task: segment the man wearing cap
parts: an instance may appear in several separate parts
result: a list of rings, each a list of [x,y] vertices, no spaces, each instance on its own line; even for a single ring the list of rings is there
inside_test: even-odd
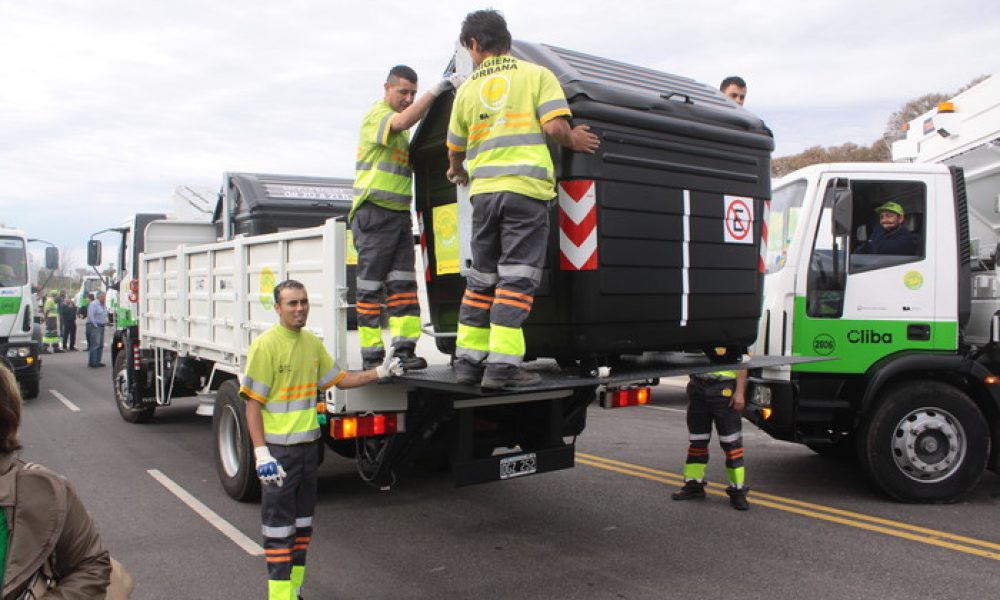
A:
[[[918,254],[918,243],[917,236],[907,228],[902,226],[905,218],[904,210],[900,204],[889,201],[876,208],[875,212],[879,214],[880,226],[868,241],[863,243],[856,248],[855,252],[859,254],[867,254],[913,256]]]

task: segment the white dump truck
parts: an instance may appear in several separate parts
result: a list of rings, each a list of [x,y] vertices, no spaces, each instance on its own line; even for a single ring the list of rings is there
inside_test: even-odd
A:
[[[903,501],[949,502],[960,498],[978,482],[986,469],[1000,470],[1000,278],[997,267],[1000,220],[1000,78],[995,75],[909,123],[906,138],[893,145],[894,163],[823,164],[806,167],[775,182],[770,211],[764,312],[753,354],[763,356],[820,355],[833,360],[763,369],[752,380],[747,416],[775,438],[803,443],[822,455],[858,455],[862,466],[888,495]],[[915,241],[912,252],[875,253],[868,241],[880,233],[879,210],[889,203],[902,210],[904,234]]]

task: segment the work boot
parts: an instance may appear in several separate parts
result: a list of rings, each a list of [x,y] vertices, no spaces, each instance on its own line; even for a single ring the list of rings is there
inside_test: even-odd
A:
[[[405,371],[411,371],[422,370],[427,367],[427,363],[424,358],[416,356],[413,349],[407,348],[396,349],[394,356],[400,359],[400,364]]]
[[[542,379],[539,374],[525,370],[519,367],[510,367],[490,369],[488,366],[481,382],[481,388],[496,390],[502,389],[523,388],[535,386],[541,383]]]
[[[749,504],[747,498],[748,487],[744,486],[737,488],[731,486],[726,488],[726,492],[730,499],[730,503],[733,508],[737,510],[745,511],[749,509]]]
[[[381,366],[384,361],[384,356],[381,358],[363,358],[363,370],[367,371]]]
[[[482,380],[484,371],[484,366],[474,364],[462,358],[458,358],[453,361],[452,367],[455,374],[456,382],[463,385],[476,385]]]
[[[704,490],[706,483],[693,480],[686,480],[684,486],[678,491],[671,494],[673,500],[679,501],[695,499],[704,499],[706,495]]]

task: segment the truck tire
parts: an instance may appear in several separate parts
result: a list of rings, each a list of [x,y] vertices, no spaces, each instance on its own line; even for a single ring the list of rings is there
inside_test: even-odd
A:
[[[136,403],[135,390],[136,386],[129,381],[129,371],[126,363],[127,353],[120,350],[113,361],[113,383],[116,405],[121,416],[126,422],[138,424],[150,421],[154,414],[156,406],[153,405],[141,408],[132,408]]]
[[[862,462],[877,485],[894,499],[905,502],[947,503],[956,501],[975,486],[983,476],[990,452],[990,433],[985,417],[973,401],[959,389],[939,381],[914,381],[892,388],[885,393],[866,427],[859,450]]]
[[[244,403],[239,397],[236,380],[229,380],[221,384],[217,392],[212,421],[212,426],[217,474],[223,487],[228,495],[237,501],[246,502],[259,500],[261,492],[260,482],[256,474],[252,445],[246,423]]]
[[[22,394],[24,399],[33,399],[37,398],[40,392],[40,382],[37,380],[27,382],[23,382],[21,386],[22,388]]]

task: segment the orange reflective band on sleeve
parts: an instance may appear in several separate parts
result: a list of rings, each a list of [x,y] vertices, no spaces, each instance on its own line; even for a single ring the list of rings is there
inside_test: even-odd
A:
[[[240,388],[240,394],[260,403],[265,404],[267,401],[267,399],[259,394],[244,386]]]
[[[336,385],[342,381],[346,377],[347,373],[346,371],[341,371],[333,380],[326,385],[321,387],[320,390],[325,391]]]

